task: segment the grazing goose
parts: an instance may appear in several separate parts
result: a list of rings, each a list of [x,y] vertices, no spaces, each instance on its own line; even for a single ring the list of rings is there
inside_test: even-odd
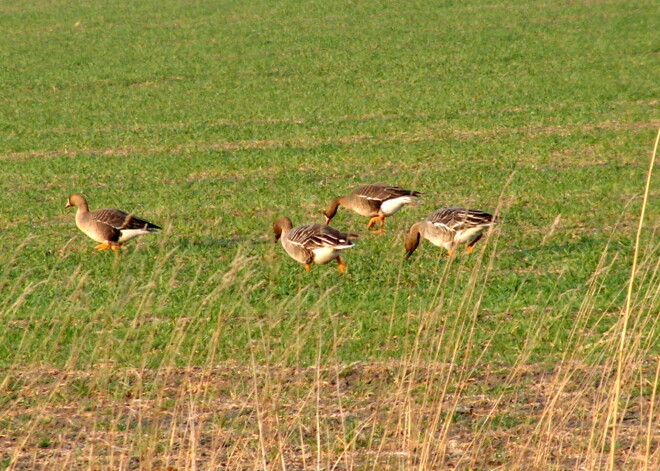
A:
[[[371,218],[366,229],[370,229],[378,222],[380,222],[380,228],[377,232],[384,232],[385,218],[394,214],[407,204],[412,204],[416,202],[416,198],[422,194],[420,192],[408,190],[398,187],[370,184],[356,189],[352,194],[335,198],[329,205],[324,213],[326,217],[326,225],[334,217],[340,204],[346,208],[354,211],[363,216]]]
[[[497,224],[499,218],[482,211],[452,207],[440,209],[431,214],[426,220],[413,224],[405,240],[405,247],[408,257],[416,250],[422,237],[428,240],[434,245],[445,248],[452,257],[454,248],[461,244],[467,244],[467,253],[472,253],[474,245],[483,237],[483,232],[489,227]]]
[[[348,234],[342,233],[329,226],[320,224],[314,224],[298,226],[294,228],[290,219],[283,217],[276,220],[273,225],[273,230],[275,234],[275,243],[281,238],[282,244],[289,256],[300,263],[304,264],[307,271],[311,271],[311,263],[322,265],[336,259],[338,263],[340,273],[345,273],[346,267],[340,257],[340,251],[355,246],[350,237],[359,237],[354,234]]]
[[[80,194],[74,194],[68,199],[65,209],[76,205],[77,209],[75,221],[78,228],[93,240],[101,244],[95,247],[98,251],[110,248],[117,252],[123,243],[137,236],[155,232],[162,228],[145,220],[136,217],[123,211],[115,209],[101,209],[90,212],[86,199]]]

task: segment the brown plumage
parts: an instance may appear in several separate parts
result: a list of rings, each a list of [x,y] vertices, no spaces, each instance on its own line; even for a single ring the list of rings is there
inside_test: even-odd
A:
[[[124,242],[141,235],[158,232],[161,228],[154,224],[125,212],[117,209],[101,209],[90,212],[86,199],[80,194],[74,194],[67,200],[66,208],[74,206],[78,208],[76,214],[76,225],[80,230],[93,240],[101,244],[95,247],[98,251],[112,248],[116,253]]]
[[[498,223],[498,218],[483,211],[453,207],[439,209],[433,213],[425,220],[412,225],[405,240],[405,247],[408,258],[417,248],[422,237],[427,239],[434,245],[445,248],[451,256],[458,245],[467,244],[467,252],[472,253],[474,245],[483,237],[483,232],[488,228]]]
[[[307,271],[311,269],[311,263],[323,265],[333,260],[337,260],[340,272],[344,273],[346,267],[339,256],[341,251],[354,246],[354,243],[349,239],[359,237],[355,234],[345,234],[329,226],[320,224],[312,224],[293,227],[291,220],[285,217],[281,217],[274,222],[273,227],[276,242],[281,239],[282,245],[289,256],[300,263],[304,264]]]
[[[366,229],[370,229],[378,222],[380,222],[380,229],[376,232],[384,232],[385,218],[394,214],[401,209],[404,205],[416,203],[417,198],[422,194],[416,191],[408,190],[399,187],[374,184],[358,187],[354,192],[347,196],[337,197],[332,201],[324,212],[327,225],[335,215],[339,206],[342,206],[355,212],[363,216],[371,218]]]

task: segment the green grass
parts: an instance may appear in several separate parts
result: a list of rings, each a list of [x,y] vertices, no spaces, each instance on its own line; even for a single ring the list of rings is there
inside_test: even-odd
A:
[[[474,2],[111,2],[4,2],[0,9],[0,192],[4,195],[0,209],[0,365],[7,382],[16,372],[43,369],[97,371],[109,378],[124,368],[210,367],[224,363],[299,368],[358,362],[448,362],[480,368],[578,364],[613,366],[649,158],[657,128],[657,8],[654,2]],[[368,181],[396,184],[424,192],[423,202],[388,219],[388,233],[378,236],[365,232],[366,219],[341,209],[332,225],[362,235],[345,257],[349,272],[342,278],[334,265],[315,267],[309,274],[272,242],[271,223],[281,215],[298,224],[323,221],[321,211],[332,198]],[[404,259],[403,237],[410,225],[439,207],[454,205],[500,212],[503,221],[487,243],[478,243],[476,253],[449,261],[443,251],[425,242],[409,261]],[[660,354],[657,325],[658,193],[657,179],[652,184],[640,247],[629,360],[644,363]],[[93,208],[116,207],[131,211],[165,227],[164,233],[129,244],[120,256],[93,251],[94,244],[75,228],[73,211],[63,209],[68,195],[82,191]],[[494,410],[492,416],[470,422],[475,429],[511,429],[527,423],[516,411]],[[348,442],[374,444],[357,430],[363,419],[344,428]],[[36,447],[56,447],[54,437],[38,436]],[[83,382],[86,397],[99,392]],[[178,399],[168,399],[167,409],[178,407]],[[490,396],[510,393],[488,389]]]
[[[264,317],[305,287],[307,291],[291,308],[302,312],[316,308],[339,317],[343,326],[359,335],[340,351],[341,358],[399,357],[400,348],[382,349],[392,328],[406,336],[406,314],[432,309],[436,290],[460,299],[465,279],[475,262],[461,258],[458,269],[437,288],[445,262],[440,251],[425,244],[411,262],[403,263],[402,234],[414,222],[442,205],[461,205],[492,210],[501,202],[504,219],[494,273],[483,287],[483,306],[491,318],[483,332],[504,320],[521,334],[533,324],[526,309],[547,298],[579,299],[565,294],[581,287],[593,272],[609,237],[619,260],[608,275],[608,287],[598,297],[599,308],[620,304],[631,252],[632,224],[640,206],[632,198],[641,192],[652,133],[652,101],[658,89],[651,78],[657,55],[649,35],[651,3],[601,5],[596,13],[586,6],[440,6],[383,4],[327,7],[323,2],[301,6],[183,4],[88,6],[75,10],[39,2],[31,7],[7,6],[4,61],[8,70],[3,110],[2,191],[10,196],[0,210],[4,227],[2,243],[9,306],[37,283],[16,314],[16,332],[3,343],[9,365],[27,320],[38,349],[78,287],[77,275],[86,273],[76,309],[85,312],[84,335],[110,327],[95,313],[109,305],[118,319],[158,318],[158,325],[114,325],[121,339],[130,328],[134,346],[151,337],[156,351],[170,339],[180,319],[189,318],[199,330],[188,331],[195,338],[218,321],[210,312],[220,313],[240,332],[226,332],[219,341],[219,359],[246,358],[247,323]],[[269,225],[278,215],[288,215],[297,223],[321,220],[320,210],[335,196],[370,181],[384,181],[423,190],[424,204],[393,217],[388,236],[365,236],[347,258],[351,273],[342,280],[324,266],[307,275],[269,241]],[[93,207],[113,206],[130,209],[167,227],[168,235],[127,252],[121,261],[95,252],[73,225],[73,215],[61,209],[68,195],[76,190],[87,194]],[[216,277],[226,272],[238,252],[248,258],[240,286],[251,294],[238,300],[235,287],[226,289],[201,309],[200,301],[217,289]],[[519,349],[524,336],[515,335],[494,346],[493,354],[506,359]],[[125,297],[145,284],[156,267],[160,267],[148,290],[153,305],[136,315],[143,297]],[[54,340],[64,359],[82,332],[69,328]],[[339,228],[363,231],[364,220],[341,211],[335,223]],[[284,351],[296,322],[277,319]],[[562,215],[553,235],[541,243],[556,216]],[[12,265],[13,248],[32,236]],[[143,357],[130,355],[119,363],[133,365]],[[569,317],[548,328],[564,329]],[[542,346],[541,357],[558,349]],[[657,222],[657,211],[650,212],[651,226]],[[394,328],[381,320],[394,317]],[[183,365],[191,353],[182,349]]]
[[[201,333],[212,331],[220,314],[233,327],[220,338],[218,360],[230,358],[246,359],[247,325],[293,303],[288,309],[302,313],[317,309],[324,315],[338,315],[346,329],[360,334],[339,352],[346,361],[370,357],[400,357],[400,348],[382,349],[391,331],[386,319],[393,316],[398,336],[406,336],[406,314],[432,310],[438,292],[458,301],[477,258],[460,257],[440,287],[446,256],[425,242],[411,260],[405,262],[402,235],[412,223],[443,205],[464,205],[493,211],[502,195],[503,224],[497,233],[497,257],[487,283],[478,285],[489,320],[479,326],[487,336],[503,320],[520,334],[534,324],[535,309],[544,304],[567,311],[550,329],[562,329],[571,323],[570,303],[575,307],[611,236],[608,258],[618,257],[607,275],[607,285],[595,301],[599,309],[612,309],[609,326],[622,299],[627,278],[638,200],[630,201],[640,191],[645,166],[641,157],[593,164],[576,155],[579,165],[566,164],[564,159],[535,163],[534,151],[515,160],[520,144],[505,136],[487,152],[488,144],[478,138],[417,143],[392,142],[288,149],[238,150],[230,153],[202,152],[95,157],[84,155],[4,159],[6,194],[12,194],[2,212],[6,227],[2,241],[6,307],[14,303],[33,285],[0,347],[8,364],[14,362],[16,336],[25,335],[24,322],[34,323],[34,347],[45,348],[38,331],[47,336],[71,307],[84,330],[102,332],[111,327],[99,312],[108,312],[118,333],[128,328],[134,341],[120,345],[144,348],[143,340],[153,338],[155,356],[182,319],[189,319],[197,328],[186,332],[193,344]],[[391,219],[389,234],[378,237],[364,233],[366,220],[341,210],[334,223],[337,227],[363,233],[357,247],[346,255],[349,276],[338,277],[334,266],[316,267],[309,276],[273,242],[269,224],[279,215],[288,215],[296,223],[322,221],[321,210],[330,199],[364,181],[388,181],[420,189],[426,195],[420,207],[406,209]],[[92,251],[93,244],[75,229],[73,214],[63,209],[67,196],[74,191],[85,191],[93,208],[111,206],[129,209],[166,227],[166,234],[133,244],[119,259]],[[580,153],[582,136],[536,138],[533,143],[552,152]],[[491,353],[504,360],[520,349],[525,335],[512,335],[498,341]],[[238,284],[218,290],[221,278],[237,255],[248,258],[238,275]],[[650,132],[641,130],[637,142],[624,138],[617,153],[643,153]],[[282,350],[287,351],[296,320],[276,318]],[[55,342],[64,359],[79,339],[76,332],[66,330]],[[562,351],[561,346],[539,345],[541,357]],[[657,253],[657,243],[646,233],[648,258]],[[130,355],[119,363],[134,366],[143,357]],[[605,141],[610,133],[595,131],[589,140]],[[550,238],[545,235],[559,214],[561,218]],[[93,356],[81,359],[80,367],[93,363]],[[135,331],[128,322],[135,318],[141,320]],[[11,264],[15,247],[26,242]],[[180,350],[185,365],[191,352]],[[648,221],[658,220],[653,207]],[[314,358],[314,350],[307,350],[307,360]],[[213,293],[211,304],[200,302]],[[486,246],[486,258],[496,249]],[[155,326],[143,318],[159,319]],[[95,347],[94,339],[82,351]],[[292,297],[305,288],[302,298]],[[190,361],[204,363],[204,356]],[[410,154],[409,160],[394,153]]]

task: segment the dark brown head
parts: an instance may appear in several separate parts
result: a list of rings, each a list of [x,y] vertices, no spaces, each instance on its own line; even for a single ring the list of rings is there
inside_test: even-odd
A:
[[[336,214],[339,205],[343,205],[344,197],[337,197],[329,204],[327,208],[324,212],[326,219],[325,224],[327,225]]]
[[[405,249],[407,253],[406,258],[410,257],[417,248],[419,244],[421,236],[419,230],[419,223],[415,223],[411,228],[405,240]]]
[[[88,207],[85,197],[81,194],[75,193],[70,196],[67,201],[65,208],[68,208],[73,206],[77,206],[80,210],[87,211]]]
[[[275,236],[274,242],[276,243],[284,233],[285,236],[287,232],[293,228],[292,223],[290,219],[286,217],[280,217],[274,222],[272,227],[274,232]]]

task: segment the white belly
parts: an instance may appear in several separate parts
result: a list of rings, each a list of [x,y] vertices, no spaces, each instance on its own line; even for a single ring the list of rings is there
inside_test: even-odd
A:
[[[435,239],[437,240],[430,240],[430,242],[439,247],[441,247],[447,250],[452,250],[454,245],[456,245],[451,241],[442,241]]]
[[[314,255],[314,262],[320,265],[325,264],[333,260],[338,256],[340,251],[334,248],[330,247],[322,247],[324,248],[319,248],[312,251]]]
[[[462,231],[457,234],[454,241],[456,245],[463,244],[468,244],[481,234],[486,228],[485,226],[480,226]]]
[[[147,234],[149,233],[149,231],[142,229],[134,229],[130,230],[121,230],[121,234],[118,240],[119,244],[127,241],[135,237]]]
[[[386,201],[382,203],[380,210],[384,216],[390,216],[394,214],[400,210],[404,205],[414,203],[415,201],[412,197],[408,196],[404,196],[402,197],[394,198]]]
[[[453,240],[448,240],[444,238],[434,237],[427,237],[427,240],[434,245],[438,247],[441,247],[447,250],[451,250],[453,248],[454,244]]]

